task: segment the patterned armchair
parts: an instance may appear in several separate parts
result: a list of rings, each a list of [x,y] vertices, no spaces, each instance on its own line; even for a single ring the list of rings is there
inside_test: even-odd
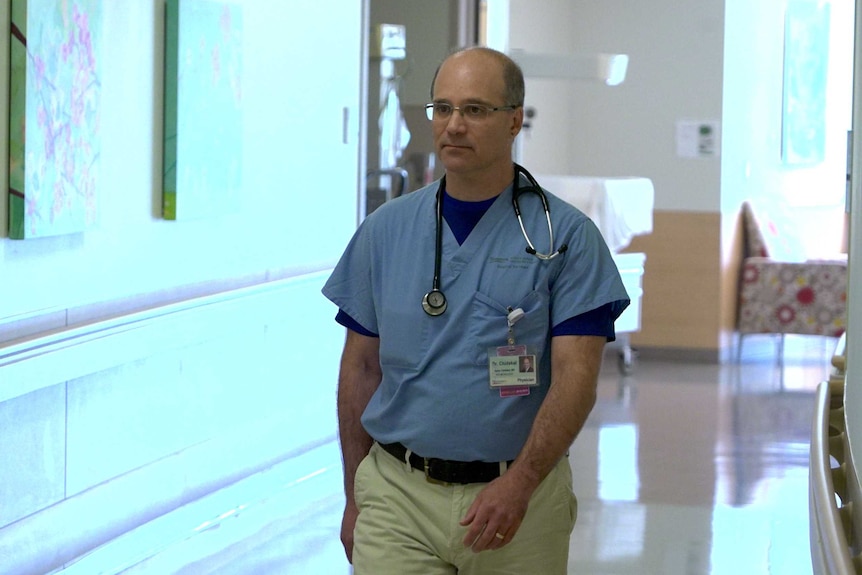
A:
[[[779,359],[783,354],[783,334],[817,335],[839,337],[846,327],[847,255],[838,253],[834,258],[801,260],[804,251],[801,245],[793,245],[792,234],[781,234],[778,226],[762,212],[756,212],[751,202],[744,202],[742,206],[744,245],[738,304],[739,354],[744,334],[780,334]]]

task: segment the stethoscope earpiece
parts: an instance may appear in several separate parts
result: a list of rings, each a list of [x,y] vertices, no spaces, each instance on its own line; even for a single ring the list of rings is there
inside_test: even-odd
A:
[[[520,165],[514,163],[514,171],[513,194],[512,198],[513,208],[523,235],[527,243],[526,252],[544,261],[550,260],[567,251],[568,245],[563,243],[558,250],[554,250],[554,237],[547,199],[542,189],[530,173]],[[443,194],[445,190],[445,174],[438,187],[436,201],[436,236],[434,274],[431,291],[425,294],[422,300],[423,311],[431,316],[439,316],[447,310],[447,300],[440,288],[440,278],[442,249]],[[526,231],[521,216],[519,200],[520,195],[529,192],[535,193],[540,198],[548,225],[550,252],[546,254],[537,252]],[[525,189],[520,187],[520,177],[522,173],[530,183],[530,187]]]

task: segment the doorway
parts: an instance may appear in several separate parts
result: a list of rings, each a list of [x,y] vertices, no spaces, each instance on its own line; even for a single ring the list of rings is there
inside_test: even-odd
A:
[[[476,5],[474,0],[370,0],[367,118],[366,215],[392,197],[415,190],[442,175],[435,161],[434,150],[424,106],[430,99],[430,84],[437,66],[454,48],[475,43],[476,33]],[[386,54],[379,44],[387,38],[387,32],[397,34],[403,31],[404,51]]]

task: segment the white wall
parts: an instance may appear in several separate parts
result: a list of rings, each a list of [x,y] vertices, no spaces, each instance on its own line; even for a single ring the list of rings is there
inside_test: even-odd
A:
[[[848,2],[832,2],[832,53],[844,52],[848,59],[829,70],[830,93],[826,162],[807,168],[787,168],[780,158],[784,9],[785,0],[750,3],[740,0],[706,3],[689,0],[658,0],[646,3],[612,0],[599,3],[565,0],[510,0],[510,48],[535,52],[626,53],[631,58],[624,84],[612,88],[596,83],[527,79],[527,105],[538,109],[532,128],[524,137],[524,163],[535,172],[611,176],[644,176],[652,179],[656,192],[656,210],[737,213],[741,199],[747,195],[778,194],[806,207],[825,190],[843,189],[846,131],[849,127],[850,94],[849,47],[852,43],[852,5]],[[679,158],[676,152],[675,128],[678,120],[719,120],[721,153],[711,158]]]
[[[66,236],[18,241],[0,237],[0,438],[0,574],[47,573],[112,538],[224,486],[335,439],[335,386],[344,330],[334,322],[335,308],[319,291],[357,224],[360,182],[361,80],[366,4],[355,0],[328,0],[306,5],[258,0],[243,0],[243,202],[232,215],[177,222],[161,220],[162,79],[164,0],[103,1],[102,148],[99,195],[101,224],[96,230]],[[8,3],[0,7],[0,22],[8,23]]]
[[[291,3],[250,0],[243,1],[245,71],[242,205],[231,215],[196,221],[171,222],[160,219],[162,125],[163,0],[128,0],[102,3],[104,40],[101,178],[99,191],[100,226],[92,231],[60,237],[18,241],[0,238],[0,332],[5,323],[83,304],[119,299],[160,291],[182,290],[182,286],[207,282],[217,285],[246,277],[263,280],[332,266],[356,225],[359,164],[359,69],[362,2],[335,0],[305,4],[299,9]],[[343,142],[344,108],[349,110],[348,140]],[[356,70],[353,75],[336,72],[343,61]],[[0,21],[8,22],[9,3],[0,6]],[[2,97],[6,99],[8,74],[2,74]]]
[[[721,206],[724,213],[734,213],[745,198],[765,196],[782,199],[812,251],[834,252],[841,243],[840,212],[843,208],[846,166],[846,133],[851,124],[853,19],[852,2],[830,2],[830,62],[827,81],[827,122],[825,161],[813,166],[787,166],[781,159],[784,20],[785,0],[774,0],[752,3],[741,0],[728,0],[726,4],[727,35],[725,39],[724,88],[724,124],[721,177]]]
[[[675,122],[679,119],[721,119],[721,71],[724,25],[722,3],[669,0],[646,2],[607,0],[599,3],[564,0],[511,0],[510,48],[534,52],[626,53],[630,58],[627,76],[622,86],[610,87],[595,83],[528,79],[526,105],[538,109],[532,128],[524,140],[524,164],[534,172],[607,176],[643,176],[651,178],[656,189],[656,210],[711,211],[718,210],[720,162],[718,158],[686,160],[675,157]]]
[[[339,355],[345,331],[332,320],[332,305],[319,294],[328,272],[319,272],[134,313],[0,348],[0,527],[0,575],[44,574],[120,535],[235,482],[285,461],[292,465],[318,446],[331,444],[324,467],[340,472],[334,407]],[[301,464],[302,471],[281,485],[321,471]],[[166,544],[184,535],[170,528],[161,534]],[[125,553],[101,573],[129,561]],[[268,495],[257,493],[234,506]]]

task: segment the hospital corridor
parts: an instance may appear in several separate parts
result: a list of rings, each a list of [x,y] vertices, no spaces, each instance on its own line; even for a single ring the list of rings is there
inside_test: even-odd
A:
[[[631,374],[624,377],[616,367],[616,350],[609,346],[601,374],[598,403],[569,454],[580,514],[571,538],[569,568],[571,575],[803,575],[811,573],[808,518],[808,450],[815,386],[829,371],[835,339],[786,336],[784,366],[777,365],[773,337],[749,337],[740,362],[715,365],[653,360],[637,361]],[[344,575],[351,573],[338,540],[342,505],[340,460],[336,443],[325,443],[293,461],[257,474],[116,539],[66,568],[62,575],[121,574],[134,575],[243,575],[247,574]]]
[[[564,461],[571,469],[579,513],[569,541],[569,575],[848,575],[862,562],[862,366],[862,176],[862,0],[653,1],[521,0],[11,0],[0,5],[8,41],[0,44],[0,147],[6,155],[0,201],[0,575],[353,575],[340,540],[345,495],[339,434],[357,439],[351,471],[368,447],[360,426],[394,453],[407,448],[432,479],[475,487],[515,469],[480,497],[470,511],[440,514],[441,526],[459,514],[476,545],[509,550],[480,560],[509,566],[546,560],[562,569],[571,508]],[[439,533],[418,501],[437,496],[423,476],[388,474],[412,486],[409,503],[363,507],[412,512],[417,530]],[[554,463],[554,476],[534,498],[534,540],[512,541],[528,492]],[[376,568],[406,546],[358,545]],[[375,535],[403,522],[367,512],[361,525]],[[583,406],[601,357],[597,401],[590,413]],[[460,546],[449,543],[442,561],[476,560]]]

